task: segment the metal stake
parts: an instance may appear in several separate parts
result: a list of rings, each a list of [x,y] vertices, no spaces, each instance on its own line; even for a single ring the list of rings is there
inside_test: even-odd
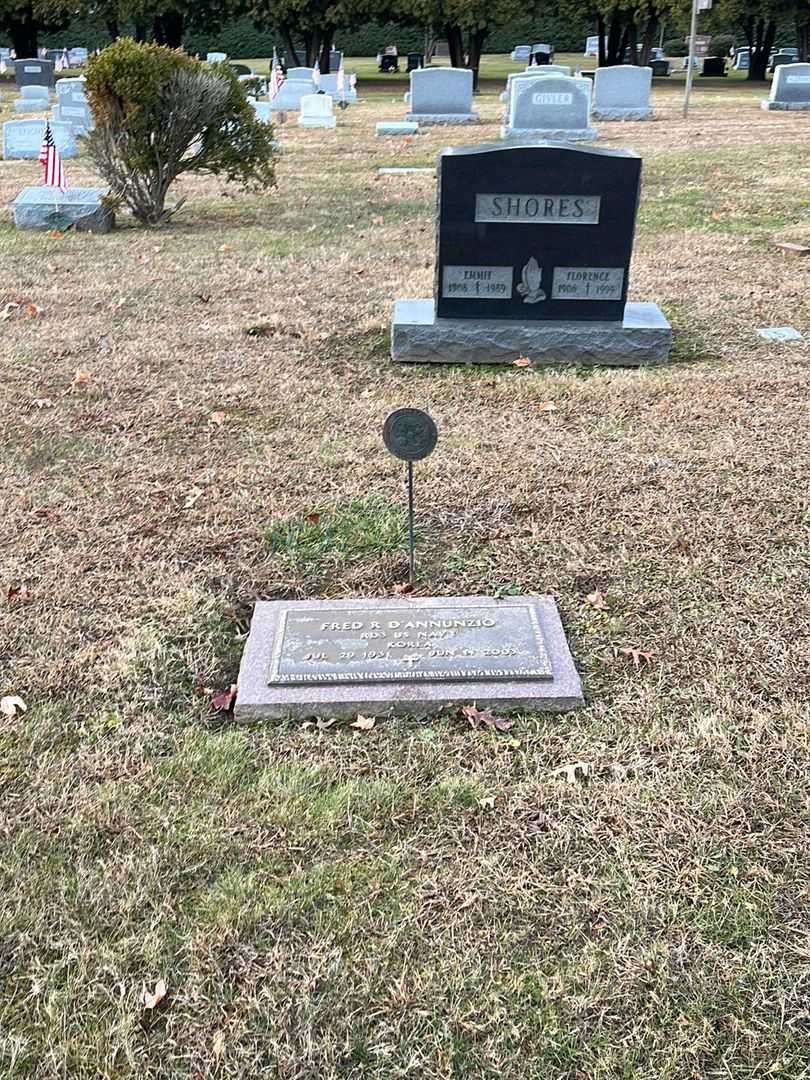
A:
[[[408,509],[409,531],[409,584],[415,585],[415,551],[414,528],[414,496],[413,473],[413,462],[409,460],[407,464],[408,468]]]

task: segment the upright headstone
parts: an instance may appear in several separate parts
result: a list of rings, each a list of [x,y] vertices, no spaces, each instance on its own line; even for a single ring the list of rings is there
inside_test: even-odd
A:
[[[512,51],[510,58],[513,62],[528,62],[531,56],[531,45],[517,45]]]
[[[6,121],[3,125],[3,159],[34,159],[38,158],[45,134],[45,121],[40,119]],[[61,156],[66,159],[75,156],[76,150],[75,136],[69,125],[57,122],[50,122],[55,144]]]
[[[779,66],[794,63],[797,59],[793,52],[783,51],[778,51],[772,58],[770,66],[771,72],[774,73]]]
[[[507,77],[507,83],[505,91],[500,96],[500,100],[508,106],[511,99],[512,87],[517,80],[528,78],[558,74],[570,76],[570,67],[566,65],[556,65],[536,66],[529,67],[522,72],[510,73]]]
[[[424,67],[425,59],[424,53],[412,52],[407,54],[407,63],[406,72],[409,73],[420,68]]]
[[[536,363],[639,365],[664,361],[668,356],[673,332],[656,304],[627,302],[628,277],[639,192],[641,161],[632,151],[553,144],[511,146],[507,143],[445,149],[438,158],[438,223],[434,299],[396,301],[392,331],[392,355],[394,360],[511,363],[523,355]]]
[[[599,35],[590,35],[586,39],[584,54],[585,57],[597,57],[599,49]]]
[[[749,70],[750,66],[750,49],[746,48],[737,49],[734,59],[733,68],[735,70]]]
[[[473,85],[473,71],[466,69],[442,68],[412,70],[410,77],[410,112],[405,116],[406,121],[416,122],[423,126],[434,125],[462,125],[480,122],[478,114],[472,111]]]
[[[20,88],[31,85],[39,85],[51,88],[54,86],[54,63],[46,59],[33,58],[14,61],[16,86]]]
[[[46,86],[27,85],[20,88],[20,97],[14,101],[14,108],[16,112],[44,112],[49,108],[49,90]]]
[[[592,113],[595,119],[606,121],[614,120],[633,121],[647,120],[652,117],[650,98],[652,72],[650,67],[639,67],[632,65],[621,65],[596,69],[594,80],[594,97]]]
[[[257,101],[255,98],[249,97],[248,101],[254,111],[257,119],[263,122],[272,122],[272,104],[268,101]]]
[[[85,65],[88,60],[88,49],[84,47],[75,47],[68,50],[68,60],[71,67],[80,67]]]
[[[562,141],[587,141],[596,139],[599,133],[590,126],[590,109],[591,83],[587,80],[556,75],[535,77],[515,80],[511,92],[507,124],[502,129],[502,137],[508,139]]]
[[[315,84],[312,78],[312,69],[296,68],[288,71],[287,77],[271,103],[273,112],[296,111],[300,109],[300,102],[302,97],[314,94],[316,90]]]
[[[339,50],[332,49],[330,51],[329,58],[330,72],[337,72],[341,67],[343,60],[343,53]]]
[[[810,63],[781,64],[776,70],[772,81],[769,99],[761,103],[761,107],[766,110],[785,111],[810,111]]]
[[[705,57],[703,60],[703,69],[700,73],[701,77],[724,77],[727,75],[725,58],[721,57]]]
[[[333,100],[329,94],[311,94],[302,97],[300,103],[300,112],[298,122],[298,127],[311,128],[336,128],[336,119],[333,113]]]
[[[652,60],[649,65],[652,72],[652,77],[668,77],[671,72],[671,66],[669,60]]]
[[[212,52],[208,52],[206,56],[206,62],[213,64],[225,62],[228,58],[226,53],[221,51],[214,51]]]

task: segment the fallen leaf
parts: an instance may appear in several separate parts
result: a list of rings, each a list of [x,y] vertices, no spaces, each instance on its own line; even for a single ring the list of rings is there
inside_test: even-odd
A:
[[[34,318],[39,316],[43,313],[43,309],[34,303],[30,302],[26,304],[24,311],[26,315]]]
[[[607,610],[608,606],[602,593],[597,589],[586,596],[586,600],[590,605],[598,610],[603,611]]]
[[[15,717],[18,713],[22,713],[27,710],[27,706],[23,699],[15,695],[10,695],[0,698],[0,713],[9,717]]]
[[[209,421],[217,426],[221,426],[227,418],[227,414],[223,411],[215,411],[210,414]]]
[[[237,689],[236,684],[232,684],[229,688],[213,693],[210,698],[213,709],[217,711],[224,712],[230,710],[236,697]]]
[[[642,661],[646,663],[651,663],[655,653],[648,651],[644,651],[639,648],[622,648],[618,651],[629,658],[631,658],[636,669],[640,668]]]
[[[569,783],[575,783],[578,778],[587,779],[592,771],[592,764],[582,761],[577,761],[554,770],[551,775],[564,775],[566,779]]]
[[[165,1000],[167,991],[166,983],[163,979],[159,979],[156,983],[151,993],[144,984],[141,999],[142,1003],[147,1010],[152,1010],[156,1008]]]
[[[232,244],[224,243],[220,247],[220,252],[224,253],[228,253],[233,251],[234,249]]]
[[[409,582],[395,584],[393,587],[393,593],[402,595],[412,593],[414,586]]]
[[[72,388],[81,388],[87,386],[90,382],[92,377],[90,371],[84,369],[80,369],[76,371],[72,384]]]
[[[474,730],[478,730],[482,727],[494,728],[499,731],[504,732],[509,730],[514,726],[512,722],[500,717],[495,716],[491,709],[480,710],[474,705],[471,705],[462,707],[462,712]]]
[[[542,402],[538,406],[538,411],[545,412],[557,411],[557,406],[551,400],[547,400]]]
[[[366,731],[373,729],[376,723],[376,718],[372,717],[365,717],[358,714],[357,719],[349,726],[355,729]]]
[[[305,522],[311,525],[316,525],[320,522],[322,515],[320,512],[311,512],[305,516]]]
[[[531,361],[528,357],[520,356],[513,362],[513,366],[522,367],[527,367],[531,365]]]

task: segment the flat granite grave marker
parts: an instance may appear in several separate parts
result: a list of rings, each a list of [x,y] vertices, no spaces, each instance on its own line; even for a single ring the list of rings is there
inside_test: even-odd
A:
[[[393,359],[407,361],[511,363],[523,355],[538,363],[637,365],[656,363],[668,359],[672,329],[655,303],[627,303],[628,276],[639,193],[641,161],[632,151],[551,144],[513,145],[508,144],[447,148],[438,156],[437,239],[434,299],[396,300],[391,337]]]
[[[508,119],[501,132],[502,139],[563,141],[589,141],[598,138],[598,132],[590,126],[590,109],[591,83],[587,80],[559,75],[540,75],[516,80],[511,86]]]
[[[459,125],[479,123],[479,115],[472,111],[473,87],[473,72],[468,69],[442,68],[422,68],[410,72],[410,112],[405,116],[406,121],[416,122],[423,126],[436,125]]]
[[[475,701],[479,708],[521,708],[561,712],[584,705],[581,686],[553,598],[549,596],[494,598],[476,596],[462,597],[287,601],[260,601],[256,605],[239,673],[235,718],[241,722],[265,718],[350,717],[360,712],[377,716],[389,713],[426,714],[442,707]]]
[[[114,216],[112,210],[103,204],[102,200],[109,190],[105,188],[68,188],[64,193],[55,188],[41,185],[23,188],[13,203],[14,222],[18,228],[31,229],[63,230],[72,227],[81,232],[107,233],[114,227]]]
[[[810,63],[794,63],[792,64],[783,64],[777,67],[772,81],[769,99],[760,103],[763,110],[785,111],[810,111]]]
[[[619,65],[596,69],[594,76],[594,96],[592,114],[594,118],[603,121],[637,121],[648,120],[653,116],[650,101],[652,71],[651,67],[640,67],[633,65]]]

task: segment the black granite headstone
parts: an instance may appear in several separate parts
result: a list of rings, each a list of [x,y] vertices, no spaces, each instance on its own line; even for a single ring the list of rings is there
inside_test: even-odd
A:
[[[723,57],[706,57],[703,62],[703,69],[701,73],[701,77],[723,77],[727,75],[725,60]]]
[[[414,70],[424,67],[424,53],[407,53],[407,72],[409,73]]]
[[[623,320],[640,182],[641,159],[631,151],[543,143],[520,146],[483,145],[445,149],[440,155],[438,169],[438,218],[435,292],[437,317],[468,319],[619,321]]]
[[[390,73],[399,71],[398,58],[397,56],[389,55],[383,55],[380,59],[378,69],[380,73]]]
[[[670,62],[667,60],[652,60],[649,65],[652,71],[653,77],[668,77],[670,74]]]
[[[15,80],[17,88],[32,85],[49,86],[51,89],[54,85],[54,62],[46,59],[33,58],[14,61],[15,69]]]

